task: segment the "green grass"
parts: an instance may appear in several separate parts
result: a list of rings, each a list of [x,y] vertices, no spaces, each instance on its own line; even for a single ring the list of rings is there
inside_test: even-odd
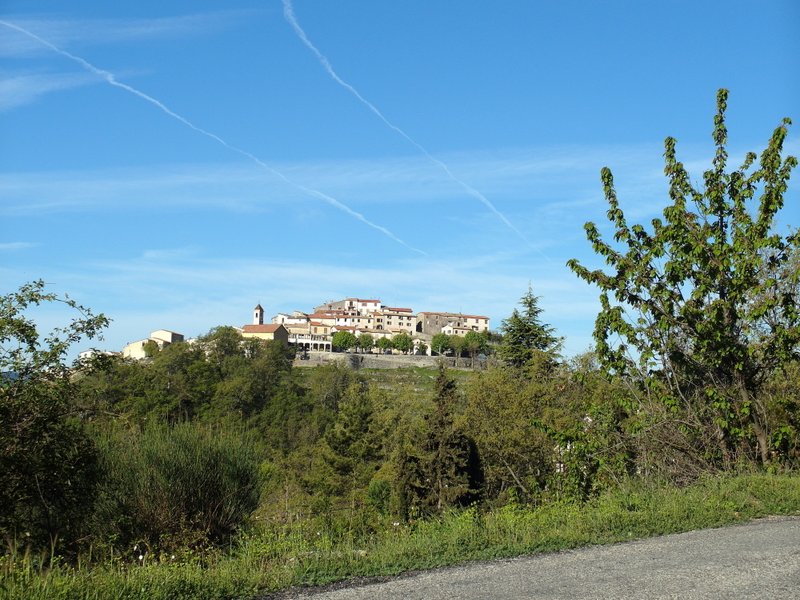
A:
[[[299,526],[291,529],[252,531],[227,553],[175,563],[167,558],[164,562],[139,564],[119,560],[92,567],[38,569],[31,557],[8,555],[0,560],[0,597],[12,599],[66,599],[143,598],[152,599],[243,598],[296,585],[322,584],[357,576],[390,575],[413,569],[430,568],[467,561],[553,551],[736,523],[768,515],[800,514],[800,476],[754,474],[705,479],[685,489],[665,488],[632,484],[586,504],[552,504],[537,508],[510,506],[486,513],[472,509],[450,512],[439,518],[400,525],[388,522],[365,539],[353,539],[344,534],[337,537]]]

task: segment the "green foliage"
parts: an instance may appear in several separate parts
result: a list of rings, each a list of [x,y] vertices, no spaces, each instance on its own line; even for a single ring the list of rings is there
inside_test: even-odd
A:
[[[247,536],[226,556],[217,558],[204,567],[197,561],[146,560],[136,568],[116,563],[90,569],[59,566],[41,570],[23,557],[14,557],[1,564],[5,597],[11,600],[138,598],[152,600],[207,598],[214,599],[260,597],[266,592],[360,577],[396,575],[403,572],[473,561],[557,551],[588,545],[620,542],[643,537],[725,525],[773,514],[796,514],[800,507],[800,478],[760,474],[702,480],[689,488],[680,488],[627,484],[587,504],[556,503],[531,509],[514,504],[484,513],[472,508],[446,512],[435,519],[408,524],[387,523],[363,536],[335,540],[324,530],[306,528],[301,522],[289,527],[266,527]]]
[[[190,420],[263,423],[265,413],[276,410],[276,405],[282,402],[292,403],[297,391],[292,372],[293,350],[278,341],[244,340],[234,328],[219,327],[200,338],[195,345],[181,342],[168,345],[148,362],[108,359],[104,370],[87,374],[76,383],[80,406],[87,413],[100,420],[123,415],[138,424],[152,421],[173,423]]]
[[[473,368],[474,366],[474,360],[478,354],[485,354],[488,350],[488,338],[486,334],[474,331],[468,331],[464,337],[464,349],[469,353]]]
[[[292,351],[280,341],[261,341],[250,349],[250,358],[240,355],[226,359],[224,372],[227,376],[217,384],[212,402],[213,406],[209,409],[212,414],[237,415],[243,420],[257,419],[267,410],[273,407],[285,393],[291,389]]]
[[[611,268],[611,272],[591,271],[572,259],[568,264],[578,276],[600,288],[602,311],[598,316],[594,335],[599,356],[607,367],[621,374],[630,374],[637,366],[644,376],[657,371],[665,388],[665,399],[672,407],[689,406],[688,420],[711,425],[698,427],[695,441],[718,440],[716,460],[729,465],[739,453],[746,456],[754,438],[761,462],[768,463],[771,449],[760,391],[769,374],[796,355],[800,332],[796,285],[776,285],[774,274],[781,273],[800,242],[796,234],[784,237],[772,231],[776,215],[781,208],[789,177],[798,160],[791,156],[780,158],[790,121],[786,118],[773,134],[755,169],[756,153],[748,153],[739,169],[727,171],[726,90],[719,90],[713,135],[717,151],[711,168],[704,173],[702,189],[695,188],[683,164],[677,161],[674,138],[665,140],[665,167],[671,202],[664,210],[664,219],[653,219],[649,233],[643,225],[628,225],[618,202],[610,169],[602,169],[602,181],[619,250],[604,241],[593,222],[584,226],[592,246]],[[794,283],[799,276],[796,270],[788,275]]]
[[[393,347],[391,339],[384,337],[377,339],[376,345],[381,351],[385,351],[390,349]]]
[[[198,424],[182,423],[173,427],[153,424],[140,431],[122,430],[114,432],[103,440],[104,481],[101,490],[101,502],[97,518],[99,535],[110,535],[125,547],[138,543],[151,550],[169,551],[223,542],[242,525],[258,504],[260,492],[260,472],[261,452],[245,432],[228,429],[212,429]]]
[[[449,347],[453,350],[455,361],[456,366],[458,366],[459,360],[463,352],[464,348],[464,338],[457,335],[453,335],[449,337]]]
[[[542,396],[534,393],[520,379],[516,372],[503,368],[497,368],[482,373],[467,387],[467,405],[465,416],[467,430],[477,445],[483,464],[485,475],[485,494],[488,499],[506,498],[513,489],[514,495],[528,501],[532,500],[545,488],[547,479],[555,467],[552,449],[553,445],[541,431],[534,426],[534,418],[540,411]]]
[[[332,345],[334,350],[339,351],[345,351],[357,346],[358,342],[357,337],[352,332],[346,331],[336,331],[332,337]]]
[[[393,348],[403,353],[403,354],[407,354],[413,347],[413,339],[408,334],[404,333],[399,333],[392,337],[391,342]]]
[[[438,354],[444,354],[447,350],[452,349],[450,337],[446,334],[441,332],[436,334],[432,336],[431,346],[432,350]]]
[[[322,493],[329,497],[351,498],[367,486],[377,467],[376,460],[379,456],[380,446],[371,429],[373,409],[367,386],[363,382],[355,381],[345,391],[332,424],[325,432],[319,448],[319,453],[322,463],[317,470],[306,475],[305,479],[311,483],[314,490]]]
[[[358,348],[363,352],[369,352],[373,347],[375,342],[373,336],[367,333],[364,333],[358,336]]]
[[[460,398],[455,383],[442,364],[439,369],[435,384],[434,411],[425,416],[425,426],[418,441],[405,436],[394,457],[398,474],[398,493],[401,497],[401,511],[410,514],[416,510],[424,513],[439,512],[455,505],[464,505],[478,498],[482,484],[483,473],[474,443],[465,434],[462,427],[454,421]]]
[[[608,380],[589,355],[579,357],[571,363],[554,363],[544,355],[542,361],[533,360],[523,372],[510,367],[494,368],[478,374],[468,385],[465,418],[467,433],[476,441],[485,473],[485,495],[487,500],[502,503],[511,498],[538,503],[553,500],[584,500],[628,477],[636,468],[632,439],[633,425],[625,407],[627,396],[622,384]]]
[[[24,540],[35,549],[53,546],[60,537],[73,542],[92,506],[98,473],[96,448],[85,432],[75,410],[72,371],[65,363],[70,347],[81,339],[96,337],[109,321],[102,315],[95,315],[72,300],[46,291],[42,280],[23,285],[17,292],[0,297],[0,536]],[[61,303],[78,315],[68,325],[41,336],[29,311],[41,304]]]
[[[147,358],[151,358],[155,356],[160,350],[158,343],[153,340],[149,340],[144,343],[143,348],[144,353]]]
[[[506,364],[518,368],[523,367],[540,354],[544,354],[556,359],[562,341],[554,335],[554,329],[546,324],[542,323],[540,317],[542,310],[538,305],[539,298],[533,294],[530,285],[527,292],[520,300],[522,313],[515,308],[510,317],[502,322],[501,331],[503,335],[502,340],[497,349],[497,354]]]

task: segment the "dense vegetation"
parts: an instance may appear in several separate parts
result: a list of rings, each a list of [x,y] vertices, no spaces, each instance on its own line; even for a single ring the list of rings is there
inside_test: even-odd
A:
[[[496,365],[480,370],[414,369],[360,372],[338,364],[294,369],[292,350],[277,343],[243,339],[233,327],[216,327],[195,342],[150,348],[147,361],[100,356],[68,368],[63,364],[72,343],[98,334],[107,320],[34,282],[0,299],[0,531],[6,544],[0,571],[12,595],[150,597],[229,597],[280,586],[545,549],[727,522],[760,514],[800,511],[800,482],[793,474],[800,461],[800,388],[797,235],[781,236],[772,231],[795,159],[781,157],[787,122],[778,127],[755,170],[753,153],[738,170],[726,173],[725,91],[719,94],[714,136],[718,152],[698,191],[675,156],[675,141],[667,139],[666,166],[672,202],[648,229],[625,222],[608,169],[602,173],[617,248],[603,240],[595,224],[587,224],[588,238],[612,272],[569,263],[579,276],[600,288],[603,308],[595,328],[596,352],[564,360],[556,332],[546,322],[531,288],[495,336],[433,337],[431,350],[470,356],[496,354]],[[72,324],[41,338],[30,311],[46,302],[65,302],[77,312]],[[370,350],[374,341],[349,335],[334,340],[337,347]],[[410,352],[412,339],[395,344]]]

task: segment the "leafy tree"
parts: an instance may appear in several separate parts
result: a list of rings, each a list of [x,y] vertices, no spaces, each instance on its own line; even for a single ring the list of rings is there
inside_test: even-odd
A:
[[[475,331],[469,331],[464,337],[464,347],[469,354],[471,359],[471,365],[473,368],[476,355],[485,352],[487,347],[487,340],[486,336]]]
[[[234,374],[239,367],[234,367],[229,358],[224,366],[220,364],[215,365],[209,362],[202,347],[179,342],[167,346],[155,356],[150,364],[145,366],[144,372],[146,379],[143,384],[141,397],[132,397],[131,408],[143,421],[152,418],[174,422],[193,418],[198,412],[209,406],[215,393],[215,387],[219,381]]]
[[[455,361],[456,366],[458,366],[459,359],[463,353],[464,345],[464,338],[457,335],[453,335],[449,337],[449,343],[454,353]]]
[[[533,419],[541,405],[542,396],[533,394],[522,384],[516,371],[506,368],[496,368],[482,373],[471,382],[467,390],[466,422],[469,433],[476,443],[482,459],[485,471],[487,497],[496,498],[514,488],[519,497],[529,501],[540,488],[544,488],[546,477],[552,469],[554,462],[551,457],[553,444],[534,426]]]
[[[728,90],[719,90],[713,135],[716,151],[711,168],[704,172],[702,187],[696,187],[676,154],[676,140],[668,137],[665,142],[665,173],[669,181],[670,204],[663,210],[663,219],[653,219],[648,231],[643,225],[628,225],[617,199],[611,171],[606,167],[600,172],[617,246],[604,241],[594,222],[585,225],[588,240],[611,270],[590,270],[573,258],[568,264],[579,277],[599,287],[602,311],[597,317],[594,334],[598,355],[607,367],[619,373],[657,373],[671,411],[682,411],[699,423],[713,423],[712,431],[698,431],[697,439],[716,439],[722,461],[734,460],[736,449],[746,452],[754,437],[761,463],[770,458],[770,433],[760,392],[764,383],[775,370],[797,355],[800,327],[796,285],[778,285],[774,274],[781,273],[800,243],[797,233],[783,237],[774,231],[776,213],[782,208],[790,174],[798,162],[794,156],[781,157],[790,119],[777,126],[756,167],[757,154],[749,152],[739,168],[728,172],[727,129],[725,123]],[[796,283],[798,279],[797,269],[783,275]]]
[[[236,416],[243,419],[258,417],[266,419],[261,413],[270,406],[281,393],[291,387],[292,358],[293,350],[279,341],[262,341],[254,359],[247,359],[242,356],[238,358],[238,368],[229,372],[227,376],[216,384],[212,406],[209,414],[220,416]]]
[[[520,300],[521,312],[515,308],[510,317],[502,322],[501,327],[503,338],[497,349],[498,356],[509,365],[518,368],[522,367],[529,363],[537,354],[542,353],[556,358],[561,342],[554,334],[554,329],[548,325],[541,322],[542,309],[538,305],[539,297],[535,296],[530,285],[527,292]]]
[[[143,350],[146,358],[151,358],[155,356],[160,350],[158,344],[153,340],[149,340],[143,344]]]
[[[446,351],[451,348],[450,337],[446,334],[441,332],[433,335],[431,342],[431,348],[438,354],[442,354]]]
[[[221,326],[211,329],[209,333],[198,340],[199,345],[205,350],[208,361],[223,372],[228,368],[236,369],[235,364],[242,364],[239,360],[245,357],[244,339],[239,331],[230,326]]]
[[[366,333],[362,333],[358,338],[358,346],[362,352],[369,352],[374,345],[374,340],[372,335]]]
[[[332,338],[332,343],[334,350],[341,351],[348,350],[356,346],[358,342],[357,338],[351,331],[336,331]]]
[[[40,280],[23,285],[17,292],[0,297],[0,535],[19,540],[27,533],[32,544],[39,548],[47,547],[59,538],[73,541],[94,500],[94,490],[99,476],[98,451],[75,414],[73,370],[65,363],[70,347],[81,340],[98,336],[109,320],[102,315],[95,315],[72,300],[46,291],[44,282]],[[61,303],[78,314],[67,326],[56,329],[42,337],[28,311],[41,304]]]
[[[408,334],[404,333],[399,333],[392,337],[391,342],[393,347],[404,354],[407,354],[413,347],[413,339]]]
[[[386,337],[382,337],[377,340],[376,345],[381,351],[385,351],[392,348],[392,340]]]

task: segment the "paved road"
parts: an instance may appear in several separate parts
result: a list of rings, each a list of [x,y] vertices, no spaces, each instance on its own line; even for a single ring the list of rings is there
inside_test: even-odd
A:
[[[480,563],[419,573],[382,582],[337,589],[295,591],[281,598],[323,600],[390,599],[517,599],[521,598],[562,599],[608,599],[697,598],[779,600],[800,599],[800,517],[763,519],[744,525],[672,535],[610,546],[598,546],[554,554]]]

